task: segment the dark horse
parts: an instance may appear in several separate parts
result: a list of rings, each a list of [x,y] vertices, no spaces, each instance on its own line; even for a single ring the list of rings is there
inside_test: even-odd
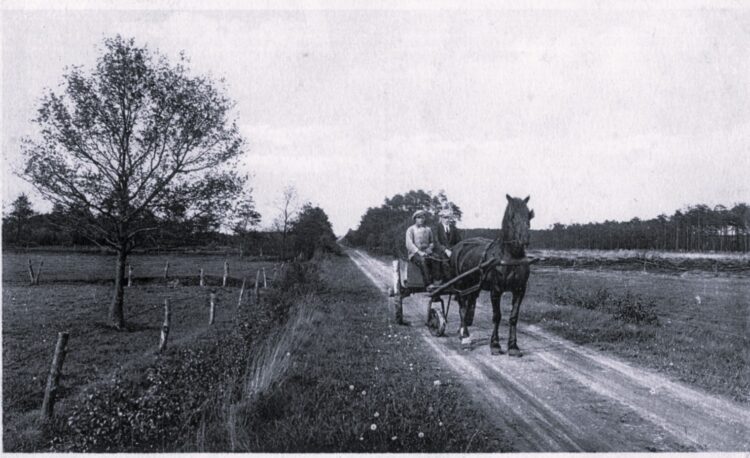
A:
[[[493,240],[485,238],[470,238],[459,243],[453,248],[450,263],[455,276],[493,260],[497,263],[457,282],[456,289],[465,290],[478,286],[475,291],[469,293],[464,296],[458,295],[461,322],[459,335],[463,341],[469,337],[468,327],[472,325],[477,298],[482,289],[490,291],[493,314],[493,331],[490,342],[490,349],[493,354],[501,354],[502,350],[499,342],[498,329],[501,318],[500,300],[502,293],[508,291],[512,292],[512,309],[509,321],[510,327],[508,343],[508,353],[512,356],[522,356],[517,344],[516,329],[519,313],[519,309],[525,293],[530,271],[529,265],[525,258],[530,236],[530,221],[535,213],[527,207],[529,196],[524,199],[513,198],[506,194],[508,202],[502,222],[502,232],[500,238]]]

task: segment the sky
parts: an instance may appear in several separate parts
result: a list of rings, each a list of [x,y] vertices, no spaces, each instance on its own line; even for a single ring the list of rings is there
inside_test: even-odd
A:
[[[323,207],[339,236],[357,225],[367,208],[381,205],[386,197],[412,190],[443,191],[464,211],[461,227],[500,227],[507,195],[528,197],[536,215],[531,228],[543,229],[553,224],[656,217],[691,204],[730,205],[750,199],[750,3],[632,3],[627,9],[608,2],[518,2],[503,8],[483,2],[369,2],[286,2],[267,9],[268,2],[231,2],[207,11],[193,2],[123,2],[123,10],[102,9],[102,2],[39,2],[2,4],[2,197],[5,206],[21,192],[30,193],[38,209],[47,209],[31,186],[11,173],[21,167],[20,139],[36,133],[32,119],[45,88],[58,88],[67,65],[93,66],[105,37],[120,34],[174,59],[184,49],[194,73],[225,79],[228,96],[237,103],[233,114],[247,143],[242,169],[251,174],[255,201],[267,228],[277,214],[283,187],[294,185],[301,199]]]

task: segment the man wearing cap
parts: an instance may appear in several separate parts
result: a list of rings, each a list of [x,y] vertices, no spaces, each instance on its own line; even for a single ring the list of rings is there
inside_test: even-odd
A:
[[[425,223],[427,213],[423,210],[418,210],[413,215],[414,224],[407,229],[406,234],[406,246],[409,260],[419,267],[423,277],[425,285],[429,289],[434,288],[432,270],[433,272],[433,261],[429,258],[433,255],[434,241],[434,237],[432,231]]]
[[[435,251],[441,259],[440,266],[443,280],[448,280],[452,275],[450,268],[449,260],[451,255],[451,248],[458,243],[461,239],[459,232],[455,225],[455,219],[453,213],[450,209],[445,209],[440,212],[440,222],[437,227],[437,240],[435,246]]]

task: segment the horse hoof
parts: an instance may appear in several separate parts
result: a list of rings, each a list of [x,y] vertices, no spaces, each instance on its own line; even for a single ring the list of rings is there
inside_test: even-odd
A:
[[[494,355],[501,355],[504,353],[501,347],[499,346],[495,347],[493,346],[489,349],[491,349],[491,354]]]
[[[508,354],[509,356],[516,357],[521,357],[523,356],[520,350],[521,349],[515,348],[511,349],[509,349]]]
[[[471,345],[472,341],[471,337],[465,337],[461,338],[461,344],[466,346],[467,345]]]

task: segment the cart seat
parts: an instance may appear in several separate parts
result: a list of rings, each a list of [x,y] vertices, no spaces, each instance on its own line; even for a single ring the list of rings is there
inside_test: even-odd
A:
[[[426,287],[420,269],[410,261],[401,260],[399,263],[401,283],[403,288],[417,289]]]

